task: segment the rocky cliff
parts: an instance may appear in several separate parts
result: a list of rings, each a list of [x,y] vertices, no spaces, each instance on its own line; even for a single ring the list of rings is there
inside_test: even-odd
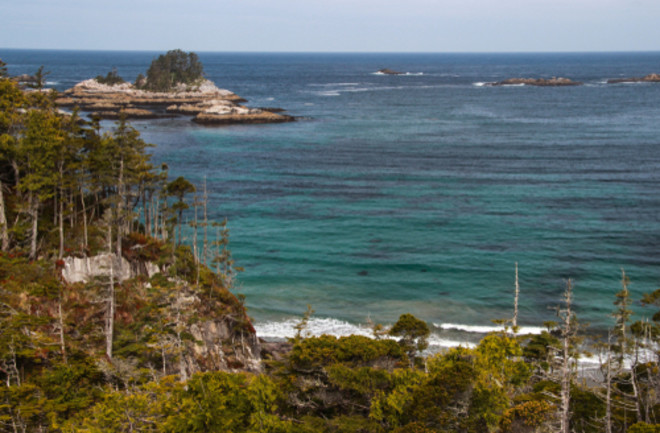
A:
[[[108,253],[85,258],[67,257],[63,259],[62,272],[63,281],[69,284],[92,283],[102,287],[108,281],[112,270],[115,283],[123,283],[117,290],[120,298],[117,302],[117,333],[126,325],[134,327],[136,323],[145,322],[144,326],[135,328],[132,332],[137,334],[153,332],[153,328],[166,324],[147,344],[153,350],[163,350],[162,368],[168,374],[178,374],[189,377],[196,372],[211,371],[243,371],[258,372],[262,370],[259,340],[243,307],[236,297],[226,290],[217,287],[204,289],[179,279],[166,277],[162,268],[152,262],[134,261]],[[89,290],[95,289],[80,289],[80,295]],[[145,308],[149,309],[148,316]]]

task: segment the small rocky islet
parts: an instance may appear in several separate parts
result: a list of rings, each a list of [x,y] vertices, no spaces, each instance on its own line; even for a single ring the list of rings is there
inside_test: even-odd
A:
[[[541,78],[511,78],[496,82],[485,83],[484,86],[508,86],[523,85],[527,86],[550,87],[575,86],[582,85],[582,82],[574,81],[568,78],[560,77],[553,77],[549,79]]]
[[[122,116],[128,119],[147,119],[170,118],[182,116],[192,116],[192,121],[200,124],[212,125],[280,123],[295,121],[295,117],[282,113],[284,109],[274,108],[251,108],[240,104],[248,101],[228,90],[218,88],[211,80],[203,79],[193,85],[180,84],[171,91],[165,92],[152,91],[138,88],[133,84],[125,82],[117,84],[104,84],[95,79],[88,79],[63,92],[56,100],[57,105],[64,108],[77,107],[81,110],[103,119],[116,119]]]
[[[607,81],[608,84],[629,83],[660,83],[660,74],[654,73],[647,75],[643,77],[633,77],[623,78],[611,79]]]

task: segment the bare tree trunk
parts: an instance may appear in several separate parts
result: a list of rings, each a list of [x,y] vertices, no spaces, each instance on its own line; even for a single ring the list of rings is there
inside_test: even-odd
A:
[[[642,414],[640,398],[639,385],[637,380],[637,376],[636,369],[638,365],[638,356],[639,352],[636,339],[634,339],[634,355],[630,370],[631,376],[631,382],[633,390],[633,396],[635,404],[635,409],[638,422],[642,421]]]
[[[118,191],[117,214],[116,231],[117,229],[116,252],[117,255],[120,259],[122,256],[122,247],[124,203],[125,197],[123,181],[124,162],[122,157],[120,161],[120,168],[119,172],[117,189]]]
[[[105,332],[106,336],[106,355],[111,361],[112,357],[112,353],[114,332],[115,298],[114,279],[114,269],[112,247],[112,233],[111,226],[109,223],[108,228],[108,233],[107,237],[108,243],[108,248],[110,256],[110,277],[107,302],[108,303],[106,319],[106,328]]]
[[[62,296],[63,298],[62,290],[60,290],[59,298],[58,303],[58,310],[59,330],[59,334],[61,350],[64,363],[68,364],[67,360],[67,356],[64,336],[65,332],[62,308]]]
[[[611,400],[612,387],[611,366],[611,334],[608,332],[607,357],[606,384],[606,404],[605,427],[605,433],[612,433],[612,423],[611,416],[612,418],[611,407],[612,407]]]
[[[177,308],[176,325],[177,345],[179,353],[179,368],[180,378],[181,382],[186,382],[188,379],[187,371],[185,361],[185,348],[181,336],[181,321],[180,312]]]
[[[157,196],[155,202],[153,197],[152,196],[151,201],[153,220],[153,236],[154,238],[158,238],[159,234],[159,196]]]
[[[34,197],[34,193],[30,192],[29,198],[31,218],[32,218],[32,228],[29,258],[33,260],[36,259],[37,251],[38,221],[38,199]]]
[[[207,266],[208,248],[208,216],[207,209],[208,205],[207,182],[205,176],[204,181],[204,193],[203,197],[204,213],[204,229],[203,250],[202,254],[203,258],[203,264]]]
[[[59,246],[58,259],[62,259],[64,252],[64,224],[63,215],[64,211],[63,200],[62,190],[60,187],[59,208],[58,224],[59,236]]]
[[[6,217],[6,213],[4,199],[3,183],[0,180],[0,235],[1,251],[6,252],[9,248],[9,238],[8,223]]]
[[[514,314],[512,322],[513,333],[517,332],[518,314],[519,289],[518,268],[518,264],[516,261],[515,266],[515,286],[514,309]]]
[[[147,200],[147,196],[146,189],[142,185],[141,190],[142,200],[142,204],[144,215],[145,222],[144,227],[144,231],[146,235],[151,236],[151,214],[148,201]]]
[[[195,259],[196,271],[196,286],[200,285],[199,284],[200,274],[201,260],[199,256],[198,243],[198,233],[197,235],[198,227],[198,199],[197,194],[195,194],[193,200],[194,213],[193,232],[193,254]]]
[[[560,411],[561,433],[570,433],[570,392],[571,376],[570,353],[570,340],[572,333],[572,326],[571,322],[572,316],[571,308],[572,300],[572,282],[569,278],[564,296],[565,305],[563,329],[562,330],[562,353],[561,392]]]
[[[87,217],[87,213],[85,200],[84,193],[82,186],[81,185],[80,191],[83,219],[83,240],[84,244],[85,256],[88,246],[88,236]]]

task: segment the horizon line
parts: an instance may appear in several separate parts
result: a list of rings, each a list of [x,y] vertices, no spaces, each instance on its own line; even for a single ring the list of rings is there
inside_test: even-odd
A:
[[[550,50],[530,51],[309,51],[305,50],[279,51],[237,50],[221,50],[217,51],[205,50],[191,50],[181,49],[185,51],[200,53],[219,54],[400,54],[500,54],[609,54],[646,53],[651,54],[656,53],[660,53],[660,50],[586,50],[564,51],[560,50],[554,51]],[[9,51],[34,51],[87,52],[104,52],[157,53],[166,52],[177,48],[173,48],[165,50],[151,49],[102,49],[80,48],[26,48],[0,47],[0,51],[4,50]]]

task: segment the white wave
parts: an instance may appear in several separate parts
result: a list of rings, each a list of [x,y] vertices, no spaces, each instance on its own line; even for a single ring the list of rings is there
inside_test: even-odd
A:
[[[425,74],[422,72],[408,72],[392,74],[387,74],[380,71],[377,71],[370,74],[375,75],[385,75],[404,76],[421,76]]]
[[[60,83],[57,81],[46,81],[45,84],[48,85],[57,85]]]
[[[338,91],[333,90],[331,91],[327,91],[317,92],[315,93],[319,96],[340,96],[340,94]]]
[[[437,352],[441,348],[448,348],[459,347],[472,348],[477,347],[475,343],[467,341],[459,341],[442,338],[435,334],[431,334],[428,339],[429,346],[427,351],[431,353]]]
[[[468,325],[449,323],[443,323],[439,324],[435,323],[433,325],[437,328],[445,330],[455,330],[473,333],[486,334],[492,332],[500,332],[504,330],[504,326],[486,325]],[[547,328],[528,326],[520,326],[518,330],[518,334],[540,334]]]
[[[342,82],[338,83],[333,83],[313,84],[307,84],[310,86],[315,87],[319,87],[338,86],[356,86],[360,84],[361,83],[355,83]]]
[[[505,87],[523,87],[527,84],[523,83],[519,83],[517,84],[503,84],[500,86]]]
[[[487,85],[489,83],[485,82],[476,82],[472,84],[474,85],[472,86],[482,87]]]
[[[331,318],[311,318],[308,323],[303,335],[318,336],[326,334],[339,337],[343,336],[356,335],[373,336],[371,329],[365,326],[351,324],[347,322]],[[276,322],[255,323],[255,328],[259,337],[266,338],[293,338],[296,334],[295,326],[299,323],[301,319],[297,318]]]
[[[372,329],[365,325],[357,325],[336,319],[330,318],[312,318],[309,321],[303,333],[304,336],[312,336],[331,335],[337,337],[343,337],[353,335],[359,335],[373,338],[373,334]],[[257,323],[254,325],[258,336],[265,339],[281,339],[292,338],[296,335],[297,331],[295,327],[301,320],[296,318],[275,322]],[[436,334],[431,334],[428,339],[429,347],[426,352],[433,353],[437,352],[441,349],[461,346],[471,348],[476,346],[473,342],[446,339]]]

